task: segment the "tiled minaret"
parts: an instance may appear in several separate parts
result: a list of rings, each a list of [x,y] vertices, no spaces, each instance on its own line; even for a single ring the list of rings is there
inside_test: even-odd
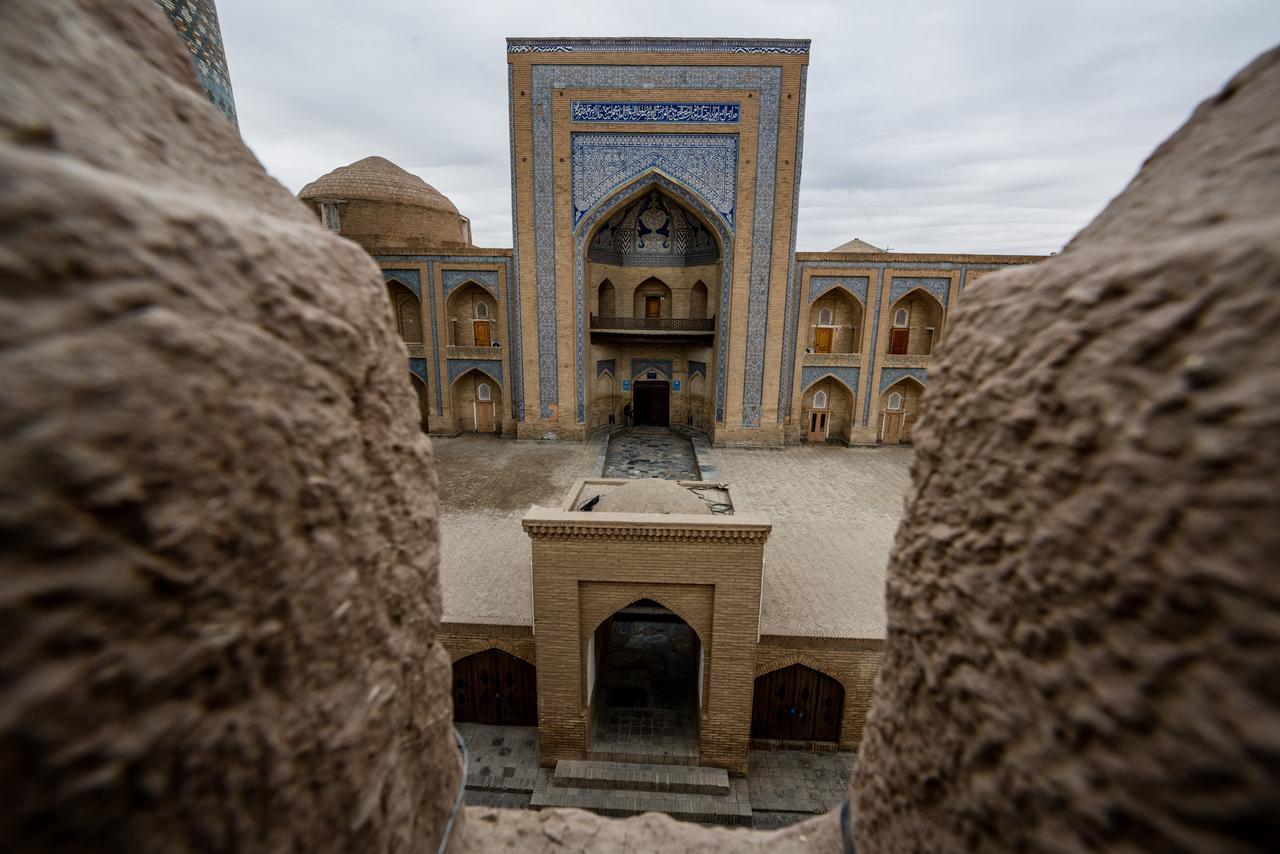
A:
[[[157,0],[178,34],[184,41],[191,55],[198,75],[212,102],[238,126],[234,99],[214,0]]]

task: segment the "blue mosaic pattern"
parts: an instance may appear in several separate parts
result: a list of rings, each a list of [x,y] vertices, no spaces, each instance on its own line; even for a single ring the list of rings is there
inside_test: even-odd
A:
[[[950,282],[950,278],[932,277],[925,278],[915,277],[904,277],[893,275],[889,295],[889,305],[893,306],[898,300],[914,289],[920,288],[935,296],[945,309],[948,305]]]
[[[485,374],[494,380],[501,386],[503,381],[502,361],[497,358],[491,360],[469,359],[447,359],[447,372],[448,382],[451,386],[460,377],[472,369],[477,370]]]
[[[419,271],[415,269],[392,269],[382,271],[384,283],[395,281],[404,285],[414,292],[420,303],[422,298],[421,285]]]
[[[915,379],[922,385],[927,385],[927,370],[922,368],[884,368],[881,372],[879,392],[882,392],[897,382],[908,377]]]
[[[571,106],[571,119],[575,122],[651,123],[701,123],[724,124],[738,123],[740,119],[740,108],[738,103],[698,103],[616,102],[574,101]]]
[[[798,271],[794,262],[798,224],[798,206],[801,177],[808,65],[801,68],[798,107],[797,132],[792,207],[792,221],[786,291],[784,306],[782,360],[779,375],[779,393],[777,413],[777,422],[782,424],[786,416],[790,414],[796,338],[788,334],[799,315]]]
[[[632,358],[630,368],[631,375],[633,379],[645,372],[653,370],[661,372],[665,378],[671,379],[674,375],[673,368],[673,360],[665,359]]]
[[[507,38],[508,54],[591,52],[659,52],[804,55],[809,53],[810,40],[804,39],[753,39],[707,38],[685,39],[651,38]]]
[[[446,296],[453,290],[468,282],[474,282],[485,288],[496,298],[500,298],[497,270],[443,270],[441,274],[444,292]]]
[[[684,202],[712,227],[720,238],[720,248],[722,252],[718,346],[717,420],[723,421],[724,403],[724,374],[727,361],[728,321],[732,258],[730,234],[699,197],[655,171],[606,200],[580,225],[575,242],[575,302],[577,401],[578,422],[585,421],[584,378],[584,255],[583,246],[597,222],[627,198],[638,196],[656,185]]]
[[[736,134],[643,134],[573,133],[572,138],[572,178],[575,227],[590,210],[612,191],[651,169],[657,169],[698,193],[723,217],[732,231],[734,220],[738,155],[738,138]]]
[[[867,302],[867,293],[869,285],[869,276],[849,276],[847,277],[811,277],[808,300],[811,303],[830,290],[837,287],[842,287],[857,297],[865,309]]]
[[[760,124],[756,163],[756,190],[749,276],[743,417],[744,426],[758,426],[763,380],[766,318],[772,247],[772,226],[780,107],[781,67],[534,65],[532,69],[532,129],[536,315],[539,352],[540,405],[545,418],[550,416],[552,407],[558,400],[555,257],[556,213],[555,209],[552,105],[557,90],[605,88],[639,89],[647,86],[666,89],[749,89],[759,93]],[[576,43],[582,50],[655,50],[655,43],[602,39]],[[719,371],[717,382],[717,420],[723,421],[724,371]],[[808,53],[807,41],[776,42],[776,46],[795,46],[799,53]],[[702,40],[721,51],[741,40]],[[554,40],[516,40],[515,45],[556,44]],[[692,47],[693,42],[673,42],[678,50],[709,50]],[[578,364],[582,364],[582,324],[578,324]]]
[[[688,363],[688,376],[691,378],[696,375],[701,374],[705,379],[707,375],[706,364],[703,362],[690,360]]]
[[[606,373],[616,376],[616,359],[597,360],[596,372],[597,378]]]
[[[860,369],[855,367],[823,366],[803,366],[801,380],[801,392],[805,391],[815,383],[826,377],[833,377],[845,385],[850,392],[851,397],[857,393]]]
[[[427,362],[425,358],[412,357],[408,360],[410,371],[417,376],[430,387],[432,385],[429,379]]]
[[[869,304],[871,308],[867,322],[871,323],[872,335],[866,368],[869,378],[874,378],[874,374],[877,352],[878,333],[880,324],[880,305],[884,274],[883,267],[876,272],[873,296]],[[872,393],[870,380],[864,394],[863,406],[862,427],[868,426],[870,414],[870,404]]]
[[[513,387],[510,391],[514,417],[521,422],[525,419],[524,402],[523,366],[521,349],[522,331],[520,310],[519,261],[519,242],[517,238],[517,213],[516,172],[513,160],[510,171],[512,218],[512,235],[513,257],[507,271],[508,297],[507,303],[509,336],[512,342],[512,361]],[[514,67],[508,63],[508,89],[509,141],[513,154],[515,149],[514,110]]]

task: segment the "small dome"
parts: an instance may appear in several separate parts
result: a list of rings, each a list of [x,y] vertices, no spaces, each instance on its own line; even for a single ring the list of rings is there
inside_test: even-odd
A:
[[[635,480],[620,486],[603,495],[595,508],[595,512],[669,514],[711,514],[710,507],[689,490],[673,481],[655,478]]]
[[[303,201],[327,199],[386,201],[439,209],[455,214],[460,213],[450,200],[419,177],[401,168],[384,157],[371,156],[334,170],[306,185],[298,195]]]
[[[852,253],[874,253],[883,252],[883,250],[855,237],[854,239],[831,250],[831,252]]]

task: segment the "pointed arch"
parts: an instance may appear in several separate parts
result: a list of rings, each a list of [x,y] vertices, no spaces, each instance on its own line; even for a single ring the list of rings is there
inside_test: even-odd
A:
[[[604,216],[637,199],[653,186],[667,190],[679,200],[691,206],[696,214],[715,231],[723,231],[722,237],[733,233],[733,228],[696,189],[656,167],[651,167],[645,171],[614,188],[583,214],[574,230],[580,239],[594,230],[596,223]],[[728,239],[723,239],[718,247],[722,258],[725,253]]]
[[[802,393],[807,391],[815,385],[824,380],[829,379],[834,381],[847,390],[851,396],[856,395],[856,380],[853,384],[853,387],[840,376],[833,372],[825,372],[814,376],[804,383],[801,389]]]
[[[410,343],[423,343],[423,329],[421,301],[412,289],[396,278],[386,278],[385,283],[393,309],[397,331],[403,341]]]

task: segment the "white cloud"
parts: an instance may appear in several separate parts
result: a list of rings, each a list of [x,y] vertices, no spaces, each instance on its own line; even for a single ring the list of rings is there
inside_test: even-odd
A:
[[[1013,0],[839,2],[835,0],[656,0],[640,5],[578,1],[446,3],[407,0],[221,0],[218,5],[243,137],[267,168],[293,191],[335,167],[378,153],[444,191],[470,219],[479,246],[511,245],[505,37],[566,35],[811,37],[798,249],[823,251],[854,236],[903,251],[1046,252],[1057,250],[1124,186],[1148,153],[1239,68],[1268,47],[1280,31],[1280,5],[1273,0],[1032,2]]]

